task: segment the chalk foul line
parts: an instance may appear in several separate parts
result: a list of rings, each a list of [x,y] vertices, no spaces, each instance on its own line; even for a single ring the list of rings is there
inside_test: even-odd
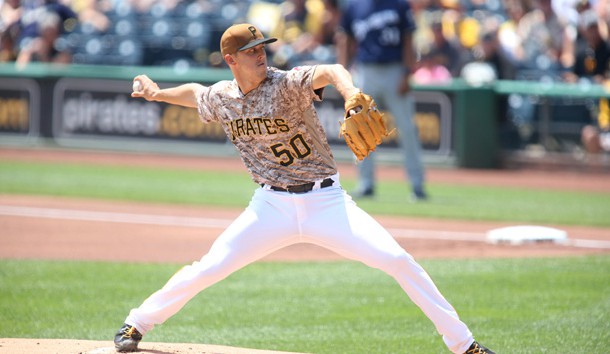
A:
[[[230,225],[233,219],[194,217],[175,216],[167,215],[114,212],[50,208],[4,205],[0,205],[0,215],[8,216],[70,220],[136,224],[169,226],[224,229]],[[398,228],[388,228],[389,232],[397,239],[423,239],[446,240],[474,242],[488,242],[485,233],[436,230],[425,230]],[[570,239],[558,244],[581,248],[610,249],[610,241],[578,239]]]

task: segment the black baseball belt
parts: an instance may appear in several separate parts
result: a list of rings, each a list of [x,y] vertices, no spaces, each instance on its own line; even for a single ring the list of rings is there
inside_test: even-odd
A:
[[[269,186],[269,190],[270,189],[274,191],[285,192],[296,194],[301,194],[309,192],[313,190],[315,184],[314,182],[305,183],[305,184],[289,186],[285,188],[281,187],[273,186]],[[335,181],[331,178],[326,178],[320,183],[320,188],[325,188],[333,185]],[[261,186],[265,186],[262,183]]]

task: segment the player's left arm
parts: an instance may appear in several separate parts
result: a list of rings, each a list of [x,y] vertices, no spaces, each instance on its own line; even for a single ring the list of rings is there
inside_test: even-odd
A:
[[[346,143],[360,162],[367,156],[382,142],[382,138],[388,135],[381,113],[377,110],[377,105],[371,97],[363,93],[355,87],[350,73],[341,64],[317,65],[313,78],[313,89],[317,90],[329,85],[333,85],[345,100],[345,116],[340,128],[341,136],[345,137]]]
[[[351,74],[347,71],[343,65],[337,64],[324,64],[322,65],[318,65],[315,70],[313,76],[313,89],[316,90],[323,88],[329,85],[333,85],[336,89],[346,101],[352,96],[361,91],[354,86]]]

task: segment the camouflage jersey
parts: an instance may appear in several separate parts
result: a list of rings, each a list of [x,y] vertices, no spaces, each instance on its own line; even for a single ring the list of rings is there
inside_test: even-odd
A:
[[[254,182],[281,187],[302,184],[323,179],[337,173],[336,165],[323,128],[312,103],[322,99],[322,90],[313,91],[312,84],[315,66],[304,66],[285,71],[276,68],[268,67],[267,77],[257,88],[245,95],[241,92],[236,81],[221,81],[211,86],[203,88],[198,95],[198,111],[202,122],[219,122],[230,140],[238,150],[245,165],[249,171]]]

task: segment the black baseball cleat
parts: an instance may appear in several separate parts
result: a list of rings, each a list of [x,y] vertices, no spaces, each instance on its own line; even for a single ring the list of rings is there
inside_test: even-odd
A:
[[[134,352],[138,351],[138,344],[141,340],[143,336],[136,328],[135,326],[124,324],[121,328],[115,335],[114,339],[115,347],[118,352]]]
[[[468,349],[464,354],[494,354],[496,353],[487,348],[479,344],[478,342],[474,341]]]

